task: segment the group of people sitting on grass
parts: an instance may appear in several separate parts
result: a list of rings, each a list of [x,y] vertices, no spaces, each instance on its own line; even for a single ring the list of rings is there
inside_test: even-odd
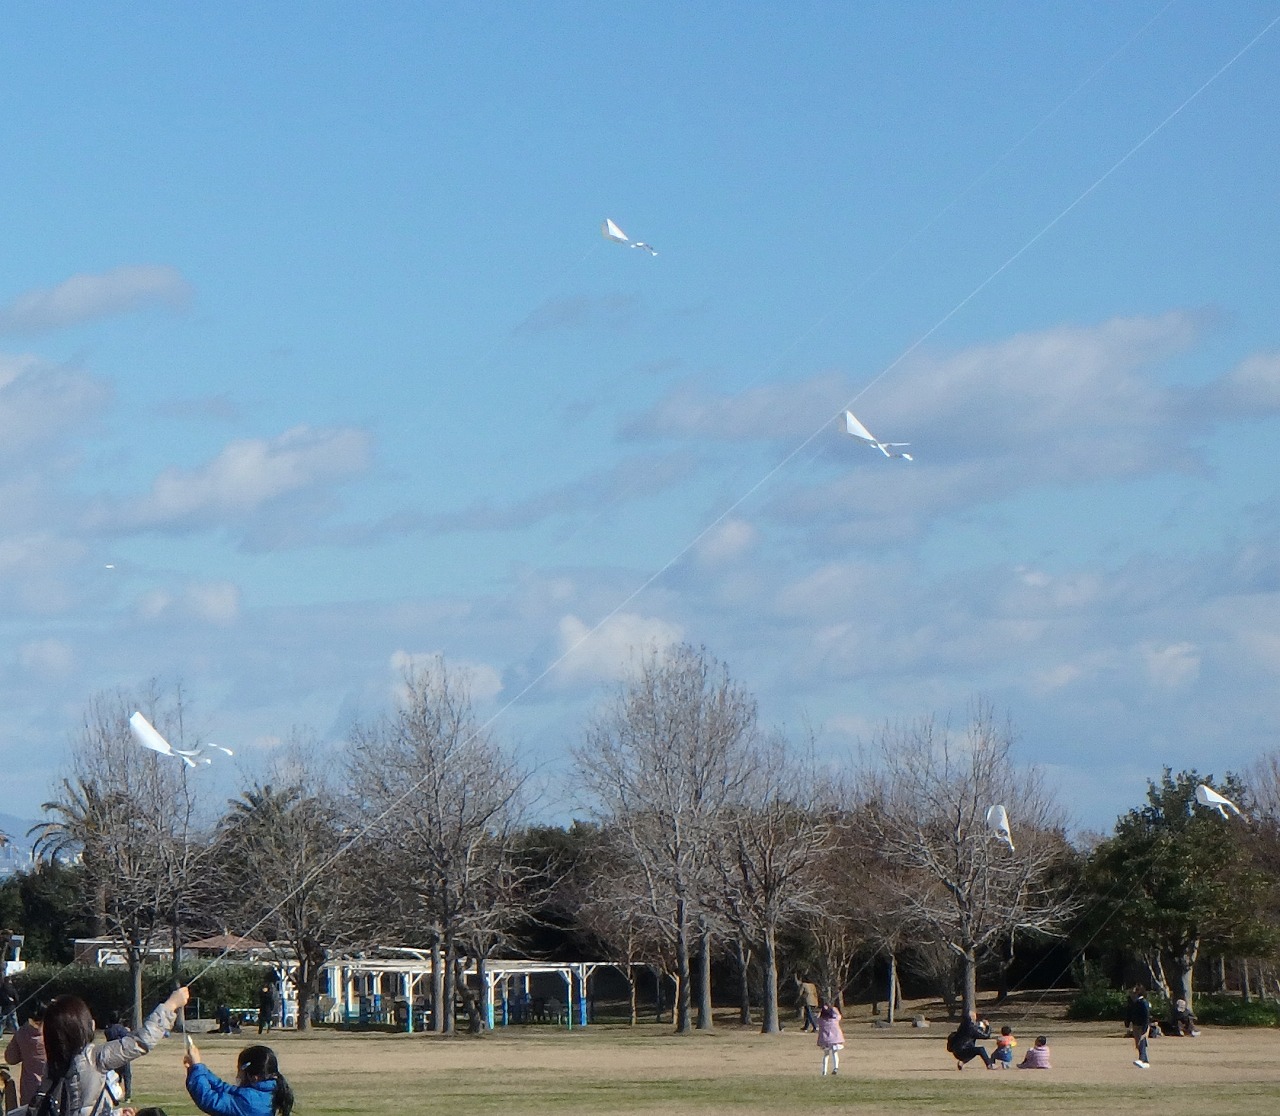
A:
[[[23,1046],[20,1106],[10,1116],[163,1116],[161,1108],[131,1108],[122,1073],[135,1059],[144,1056],[173,1028],[179,1012],[189,1000],[189,989],[180,987],[153,1010],[139,1030],[95,1044],[95,1024],[88,1006],[80,997],[65,994],[37,1007],[26,1025],[34,1033]],[[183,1063],[186,1068],[186,1089],[197,1108],[211,1116],[291,1116],[294,1100],[293,1090],[280,1072],[276,1055],[268,1046],[248,1046],[238,1055],[236,1081],[225,1082],[205,1066],[198,1048],[188,1035]]]
[[[995,1050],[991,1053],[981,1044],[992,1037],[991,1025],[975,1011],[967,1012],[959,1027],[947,1037],[947,1050],[955,1058],[957,1070],[963,1070],[966,1064],[976,1058],[980,1058],[989,1070],[998,1068],[1009,1069],[1014,1065],[1014,1051],[1018,1043],[1009,1026],[1003,1026],[996,1040]],[[1050,1054],[1047,1035],[1039,1035],[1017,1065],[1019,1069],[1051,1069]]]

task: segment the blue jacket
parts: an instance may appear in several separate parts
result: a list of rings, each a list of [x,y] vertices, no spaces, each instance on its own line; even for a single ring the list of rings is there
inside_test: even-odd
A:
[[[272,1080],[264,1081],[245,1086],[231,1084],[224,1081],[202,1064],[196,1064],[188,1070],[186,1084],[189,1095],[200,1110],[212,1116],[272,1116],[272,1107],[276,1082]]]

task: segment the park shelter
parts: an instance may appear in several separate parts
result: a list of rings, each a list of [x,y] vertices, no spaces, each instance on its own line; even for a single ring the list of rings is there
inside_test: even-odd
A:
[[[425,1011],[417,1008],[430,1000],[434,967],[444,962],[438,953],[434,958],[431,950],[396,947],[369,951],[327,962],[322,982],[328,989],[329,1018],[335,1022],[403,1022],[409,1030],[425,1026]],[[480,996],[487,1027],[505,1026],[519,1019],[517,1003],[529,1000],[534,979],[556,977],[555,986],[564,997],[545,997],[545,1021],[570,1028],[587,1025],[589,982],[594,970],[614,963],[601,961],[574,962],[495,958],[484,961],[483,971],[474,959],[466,959],[463,968],[464,978]]]

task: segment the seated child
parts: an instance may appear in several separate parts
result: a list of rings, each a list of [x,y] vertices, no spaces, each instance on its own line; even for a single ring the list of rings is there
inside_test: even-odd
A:
[[[1022,1062],[1018,1064],[1018,1069],[1050,1069],[1050,1051],[1047,1044],[1047,1036],[1041,1035],[1036,1038],[1034,1046],[1027,1051]]]
[[[994,1061],[999,1062],[1002,1068],[1007,1070],[1013,1063],[1013,1049],[1017,1044],[1017,1040],[1013,1035],[1010,1027],[1006,1025],[1002,1027],[996,1042],[996,1047],[992,1057]]]

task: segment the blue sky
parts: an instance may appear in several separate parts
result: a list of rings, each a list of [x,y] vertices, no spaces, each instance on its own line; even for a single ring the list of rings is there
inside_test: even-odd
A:
[[[403,667],[435,653],[470,671],[480,712],[553,781],[588,716],[639,648],[679,639],[706,645],[759,700],[763,721],[815,736],[834,764],[886,723],[964,712],[980,695],[1014,722],[1020,759],[1046,765],[1077,824],[1105,828],[1165,766],[1238,771],[1275,744],[1280,721],[1280,322],[1276,314],[1280,7],[1274,3],[952,4],[569,4],[15,5],[0,44],[3,250],[0,254],[0,738],[6,811],[31,818],[64,768],[85,701],[98,690],[184,686],[191,733],[238,746],[237,766],[207,776],[216,795],[260,770],[297,728],[331,740],[388,705]],[[890,461],[842,436],[836,420],[849,402],[879,436],[912,442],[915,462]],[[660,249],[656,258],[602,240],[604,216]]]

